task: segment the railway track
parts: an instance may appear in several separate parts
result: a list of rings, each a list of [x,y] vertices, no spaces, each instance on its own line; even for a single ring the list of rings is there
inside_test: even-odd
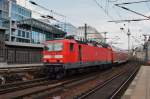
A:
[[[25,97],[34,96],[36,94],[37,97],[37,94],[42,93],[47,91],[51,92],[49,91],[53,91],[51,93],[55,92],[56,91],[61,90],[64,86],[68,85],[66,86],[71,86],[78,83],[85,82],[89,80],[91,80],[95,78],[95,73],[93,73],[91,74],[82,76],[73,78],[71,78],[59,81],[56,81],[52,83],[52,82],[48,84],[42,84],[38,86],[32,86],[33,88],[26,87],[26,89],[21,89],[23,90],[18,91],[18,89],[14,90],[17,92],[12,92],[13,88],[12,89],[10,92],[8,88],[8,91],[4,92],[6,91],[3,92],[2,90],[2,93],[0,97],[1,99],[1,97],[4,98],[21,98]],[[28,86],[32,87],[29,85],[28,85]],[[23,85],[22,87],[24,87]]]
[[[86,92],[81,94],[80,96],[76,97],[76,99],[100,99],[98,98],[105,99],[120,99],[123,93],[130,83],[135,76],[138,71],[140,67],[139,66],[135,67],[134,66],[128,69],[128,70],[121,73],[117,75],[110,79],[109,79],[102,83],[98,84],[95,88],[91,89]],[[133,64],[136,65],[138,64]]]
[[[119,99],[122,95],[125,90],[129,85],[130,83],[136,75],[137,71],[138,73],[139,68],[136,68],[133,72],[129,77],[130,78],[126,78],[128,79],[122,84],[114,91],[112,95],[109,96],[110,99]]]
[[[118,89],[113,89],[115,88],[114,87],[116,88],[116,84],[118,84],[118,82],[122,82],[121,83],[125,81],[129,76],[132,71],[133,70],[135,70],[136,66],[139,64],[133,63],[135,64],[131,63],[133,64],[127,64],[123,67],[118,67],[117,66],[118,70],[101,74],[98,74],[96,78],[92,80],[87,81],[82,83],[82,82],[78,85],[71,86],[67,87],[69,86],[64,86],[64,89],[62,89],[54,93],[48,94],[44,96],[44,95],[39,98],[42,98],[47,99],[48,96],[49,98],[50,99],[51,99],[55,97],[57,97],[63,99],[87,99],[85,98],[90,99],[99,99],[101,97],[101,99],[109,99],[107,98],[111,97],[112,93]],[[93,97],[92,94],[93,93],[97,94],[96,91],[100,89],[104,91],[99,92],[102,94],[101,95],[100,97],[100,94],[98,93],[99,96],[97,97]],[[111,83],[109,82],[113,82],[111,81],[115,80],[115,82]],[[105,90],[103,90],[107,87],[107,91]],[[40,96],[35,97],[37,98]],[[89,98],[87,97],[92,96]],[[107,86],[112,86],[110,87]],[[130,70],[131,72],[129,72]],[[126,77],[125,75],[126,73]],[[114,99],[116,99],[115,97]],[[119,97],[118,99],[120,99]],[[137,71],[137,68],[136,70]],[[124,78],[125,77],[127,78]],[[116,80],[117,79],[119,80]]]
[[[0,95],[3,94],[15,91],[16,90],[20,90],[31,87],[32,86],[38,86],[42,84],[47,83],[49,82],[47,77],[43,78],[37,79],[34,80],[24,81],[14,83],[10,83],[2,85],[0,85]]]
[[[58,96],[62,98],[60,99],[64,99],[68,98],[70,99],[72,98],[83,99],[91,94],[86,95],[88,94],[86,93],[93,93],[97,91],[94,91],[94,88],[99,88],[99,86],[104,86],[105,84],[118,77],[125,73],[125,70],[127,70],[131,69],[129,65],[128,69],[126,66],[121,66],[119,67],[114,68],[116,69],[112,69],[102,72],[98,72],[87,75],[82,76],[73,78],[67,79],[52,83],[46,84],[39,84],[38,86],[34,86],[34,83],[32,87],[31,86],[27,88],[19,90],[16,90],[13,92],[8,91],[7,93],[3,94],[0,95],[0,98],[4,99],[9,98],[30,98],[32,99],[37,98],[41,99],[40,98],[44,99],[44,98],[48,99],[47,98],[57,97]],[[78,89],[80,90],[78,92],[77,88]],[[97,85],[94,84],[97,83]],[[81,88],[78,88],[79,86]],[[82,87],[82,91],[81,89]],[[75,92],[76,90],[76,94]],[[89,84],[86,84],[87,83]],[[69,96],[70,95],[72,96]]]
[[[30,80],[28,79],[41,78],[45,76],[43,76],[44,74],[42,66],[37,66],[39,65],[35,66],[36,65],[31,66],[33,65],[29,66],[31,65],[27,66],[19,65],[15,67],[15,64],[12,68],[11,66],[9,67],[1,67],[0,70],[0,77],[1,75],[0,82],[0,86],[3,84],[13,83],[21,81],[20,82],[24,79],[24,78]]]

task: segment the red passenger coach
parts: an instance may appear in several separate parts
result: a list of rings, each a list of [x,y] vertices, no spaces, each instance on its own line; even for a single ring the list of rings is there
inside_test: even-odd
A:
[[[121,50],[118,48],[113,47],[112,50],[113,50],[114,58],[114,63],[119,63],[117,64],[127,62],[129,60],[128,53],[127,51],[123,50]]]
[[[118,61],[119,54],[116,52],[114,52],[110,46],[106,44],[102,44],[95,42],[87,42],[79,41],[72,39],[61,39],[63,40],[58,40],[48,41],[44,43],[45,47],[43,53],[43,61],[46,67],[48,67],[47,69],[49,73],[55,74],[56,76],[59,75],[59,76],[65,74],[66,70],[70,70],[88,68],[96,67],[103,68],[107,63],[107,66],[111,66],[109,65],[112,64]],[[121,56],[123,55],[121,54],[120,54]],[[123,59],[122,57],[121,60]]]

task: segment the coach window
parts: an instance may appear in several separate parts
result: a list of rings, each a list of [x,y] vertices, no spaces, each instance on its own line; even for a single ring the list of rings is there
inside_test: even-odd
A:
[[[74,49],[74,43],[70,43],[70,51],[73,51]]]

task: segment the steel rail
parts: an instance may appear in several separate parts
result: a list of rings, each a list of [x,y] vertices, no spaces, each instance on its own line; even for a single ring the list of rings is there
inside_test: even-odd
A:
[[[115,99],[115,98],[121,91],[132,79],[136,74],[138,72],[139,68],[138,66],[135,70],[134,72],[133,70],[133,72],[130,76],[118,89],[111,95],[109,99]]]
[[[102,88],[112,81],[121,76],[127,73],[129,71],[125,71],[121,73],[120,73],[112,78],[108,79],[102,83],[101,83],[95,87],[95,88],[90,90],[85,93],[84,93],[79,96],[78,95],[76,99],[84,99],[94,93],[98,90]],[[132,67],[131,66],[131,68],[132,68]],[[129,68],[129,70],[130,70],[130,69]]]
[[[2,94],[10,92],[17,90],[22,90],[24,88],[28,88],[32,85],[33,86],[37,86],[42,84],[43,83],[47,83],[48,82],[48,78],[46,77],[47,78],[42,78],[33,80],[25,81],[13,83],[3,84],[5,85],[0,85],[0,94]]]
[[[42,93],[46,91],[50,91],[48,92],[52,91],[52,92],[48,94],[54,93],[53,92],[53,91],[57,91],[61,90],[61,89],[65,87],[63,86],[76,85],[74,84],[79,83],[94,79],[96,78],[95,75],[90,76],[92,75],[89,76],[91,77],[87,77],[90,75],[79,78],[76,78],[69,80],[64,81],[60,83],[59,82],[54,84],[55,85],[50,85],[53,87],[48,87],[41,90],[33,91],[33,92],[21,95],[19,95],[16,97],[14,98],[21,98],[31,96],[36,94],[37,96],[37,94],[42,92]]]

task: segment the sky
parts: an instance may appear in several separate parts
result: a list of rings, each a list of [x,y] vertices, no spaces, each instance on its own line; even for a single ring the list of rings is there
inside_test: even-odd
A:
[[[108,32],[107,35],[108,40],[109,44],[110,42],[114,43],[113,45],[123,49],[127,49],[128,48],[128,44],[127,32],[128,28],[130,29],[131,35],[132,36],[135,36],[133,37],[139,40],[139,41],[136,40],[131,37],[131,39],[130,48],[135,47],[143,43],[142,40],[143,40],[143,36],[142,35],[150,32],[150,28],[149,21],[134,22],[126,23],[128,22],[123,23],[119,23],[107,22],[113,20],[128,19],[145,18],[132,13],[120,8],[115,6],[114,4],[126,2],[142,1],[140,0],[96,0],[100,5],[99,7],[95,1],[95,0],[35,0],[31,0],[42,6],[54,11],[55,12],[62,14],[66,16],[66,20],[67,22],[72,24],[77,27],[80,26],[84,25],[86,23],[91,26],[95,27],[99,32]],[[150,15],[150,2],[146,2],[148,3],[144,3],[136,4],[126,5],[126,7],[144,14],[145,15]],[[31,5],[23,2],[23,0],[17,0],[21,2],[22,2],[23,5],[26,6],[33,8],[38,11],[38,12],[43,14],[48,13],[47,11],[38,7],[34,6],[31,7]],[[54,16],[57,17],[59,20],[64,21],[64,18],[58,16]],[[124,29],[124,31],[123,31],[119,29],[123,27]],[[111,2],[106,2],[109,1]]]

